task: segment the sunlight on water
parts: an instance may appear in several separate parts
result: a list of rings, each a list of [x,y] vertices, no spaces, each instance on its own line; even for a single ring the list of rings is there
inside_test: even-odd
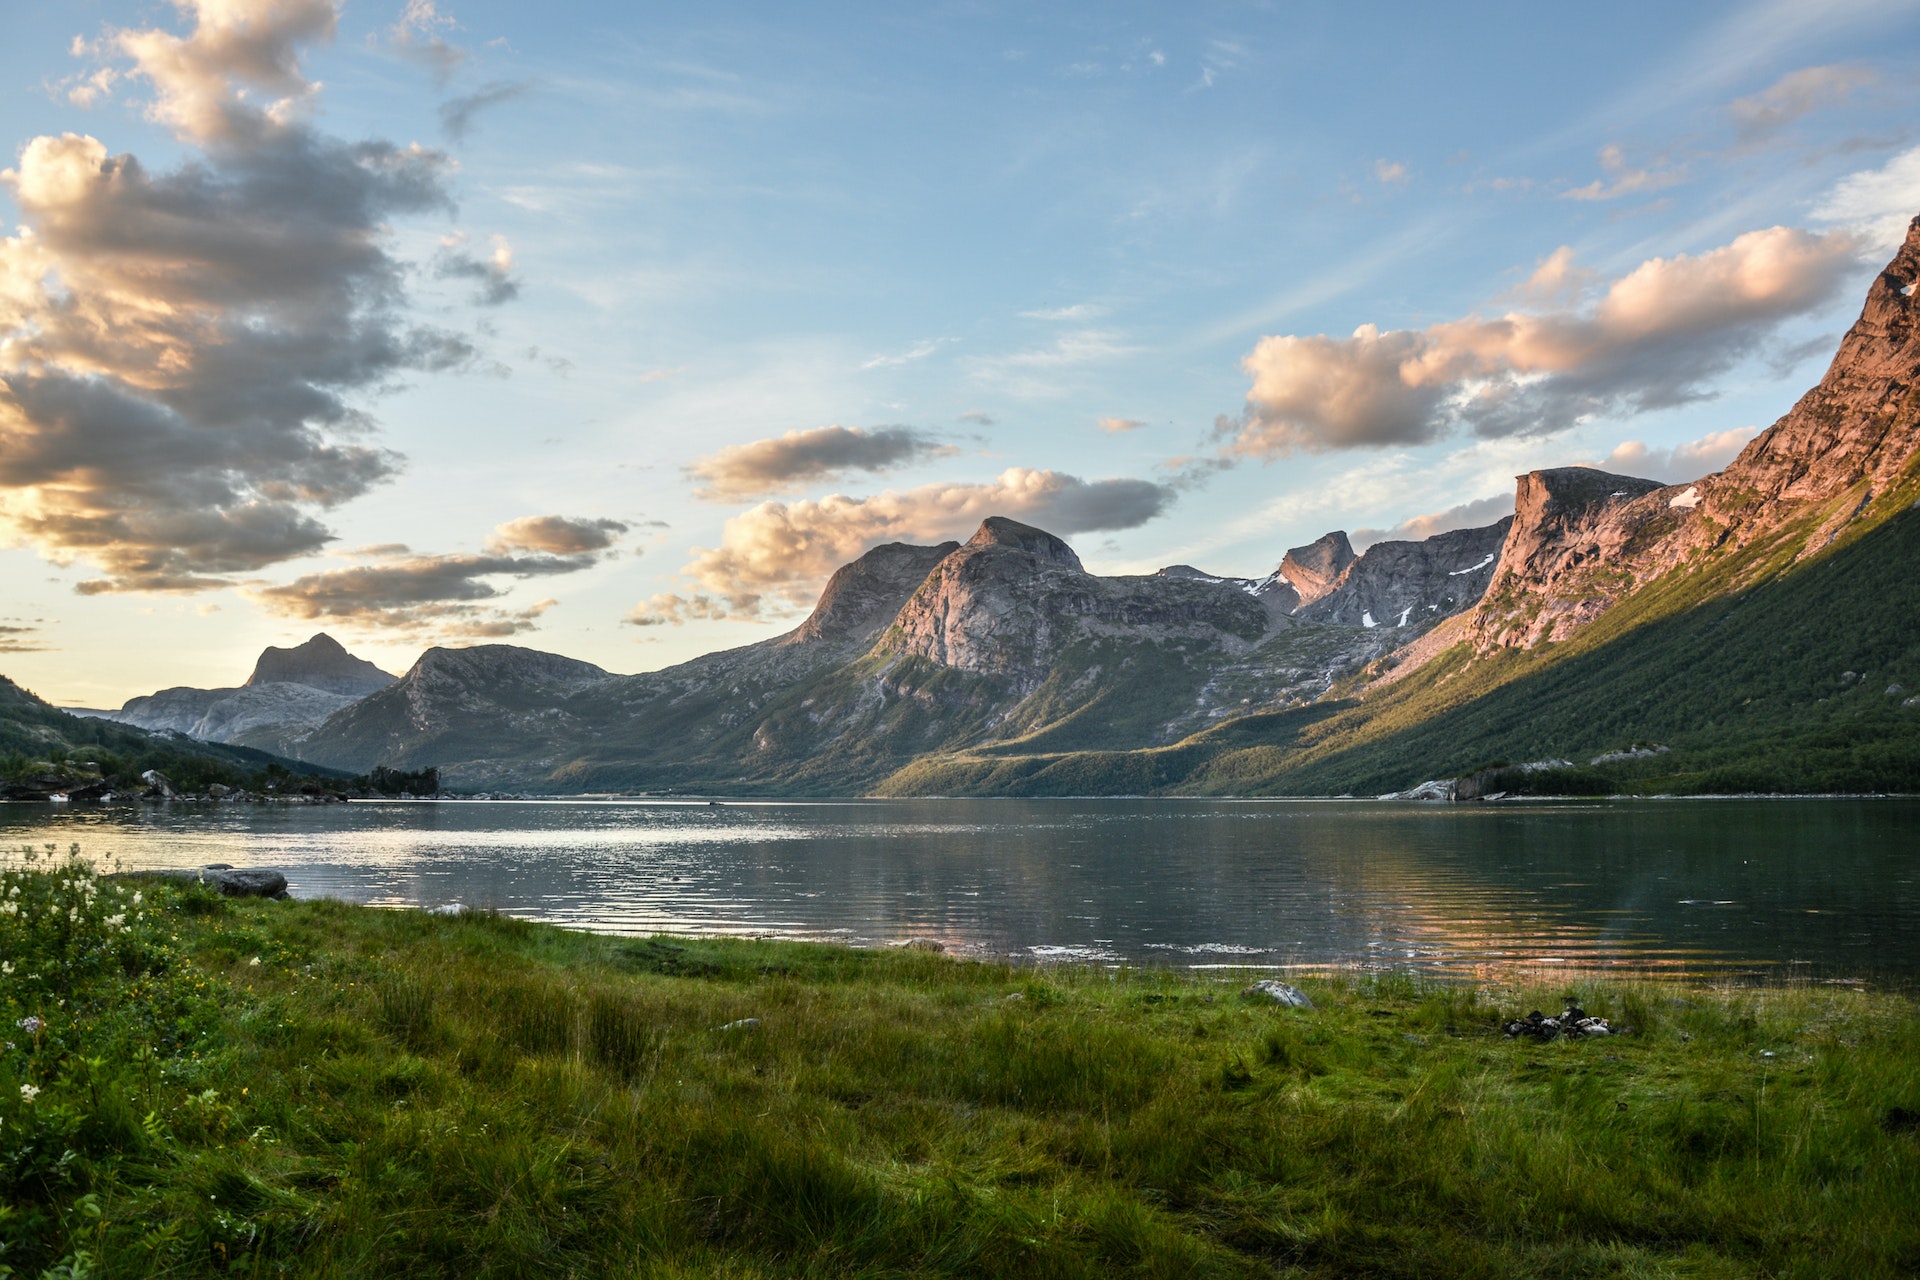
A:
[[[686,804],[651,802],[366,803],[288,808],[153,806],[56,812],[45,806],[0,805],[0,841],[69,844],[143,868],[251,863],[284,870],[296,896],[330,896],[387,906],[480,905],[565,925],[621,933],[749,934],[881,943],[928,936],[965,955],[1206,968],[1289,968],[1355,965],[1473,973],[1532,967],[1710,974],[1738,971],[1907,980],[1920,975],[1920,859],[1912,850],[1920,806],[1910,801],[1782,801],[1468,806],[1114,800]]]

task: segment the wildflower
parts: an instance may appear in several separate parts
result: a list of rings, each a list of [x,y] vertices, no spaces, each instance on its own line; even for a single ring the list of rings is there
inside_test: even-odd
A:
[[[22,1084],[20,1087],[21,1098],[28,1103],[32,1103],[39,1093],[40,1089],[30,1084]]]
[[[137,890],[132,897],[132,903],[137,906],[141,904],[143,900],[143,893]]]
[[[262,962],[260,956],[254,956],[249,962],[249,967],[259,967]]]
[[[19,1020],[16,1025],[31,1035],[37,1035],[46,1025],[43,1019],[34,1015],[29,1016]]]
[[[123,927],[126,917],[124,913],[121,913],[106,917],[104,923],[111,928],[118,928]]]
[[[14,967],[11,961],[0,962],[0,975],[12,975]]]

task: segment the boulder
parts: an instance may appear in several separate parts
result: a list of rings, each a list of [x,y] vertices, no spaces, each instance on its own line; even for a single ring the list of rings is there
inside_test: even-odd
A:
[[[171,870],[125,873],[135,877],[175,882],[204,884],[217,890],[226,897],[259,897],[285,900],[288,896],[286,878],[282,873],[266,868],[237,868],[224,864],[211,864],[198,870]]]
[[[1264,998],[1282,1006],[1310,1010],[1315,1007],[1309,997],[1303,992],[1289,984],[1275,979],[1268,979],[1255,982],[1241,993],[1248,998]]]

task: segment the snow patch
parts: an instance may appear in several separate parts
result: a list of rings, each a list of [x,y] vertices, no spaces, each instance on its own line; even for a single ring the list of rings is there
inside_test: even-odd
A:
[[[1699,501],[1699,492],[1696,486],[1689,486],[1686,490],[1672,498],[1669,503],[1669,508],[1688,509],[1696,507]]]
[[[1465,569],[1456,571],[1450,571],[1448,576],[1460,576],[1473,573],[1493,563],[1496,557],[1495,553],[1489,553],[1478,563]]]
[[[1914,296],[1916,288],[1916,283],[1909,283],[1900,289],[1901,296],[1910,297]]]
[[[1378,625],[1370,612],[1363,612],[1362,621],[1363,627],[1370,628],[1374,628]]]
[[[1408,623],[1408,619],[1411,612],[1412,606],[1404,608],[1396,625],[1398,627],[1405,627]]]

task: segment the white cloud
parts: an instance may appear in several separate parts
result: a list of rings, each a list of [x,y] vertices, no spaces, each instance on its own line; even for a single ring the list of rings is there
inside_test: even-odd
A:
[[[1860,171],[1840,179],[1813,211],[1815,218],[1852,229],[1873,249],[1889,254],[1903,242],[1909,222],[1920,212],[1920,146],[1897,155],[1880,168]]]
[[[862,371],[888,367],[895,367],[919,361],[933,354],[943,345],[959,340],[952,338],[941,338],[922,341],[903,353],[873,356],[859,366]]]
[[[1616,144],[1609,144],[1601,149],[1599,157],[1605,177],[1584,186],[1561,192],[1561,198],[1582,201],[1606,201],[1629,195],[1646,193],[1675,185],[1685,180],[1685,167],[1634,167],[1629,164],[1621,147]]]
[[[1242,415],[1216,424],[1230,454],[1269,458],[1293,452],[1427,443],[1464,426],[1482,437],[1549,434],[1601,415],[1636,413],[1709,398],[1710,380],[1762,346],[1781,322],[1825,303],[1858,260],[1854,237],[1778,227],[1749,233],[1706,253],[1648,260],[1582,305],[1532,312],[1512,311],[1490,320],[1472,316],[1418,330],[1388,330],[1365,324],[1347,338],[1287,335],[1263,338],[1242,364],[1253,380]],[[1542,283],[1564,278],[1570,263],[1549,258],[1552,269]]]
[[[1110,434],[1119,434],[1141,429],[1147,425],[1144,421],[1119,417],[1103,417],[1097,420],[1097,425],[1101,430]]]
[[[1407,165],[1403,162],[1391,161],[1383,158],[1376,161],[1374,167],[1374,176],[1381,184],[1389,186],[1404,186],[1410,181],[1411,175]]]
[[[1748,426],[1713,433],[1701,439],[1664,449],[1650,447],[1642,441],[1627,441],[1614,448],[1598,466],[1605,471],[1661,481],[1670,484],[1697,479],[1726,467],[1759,432],[1759,428]]]

